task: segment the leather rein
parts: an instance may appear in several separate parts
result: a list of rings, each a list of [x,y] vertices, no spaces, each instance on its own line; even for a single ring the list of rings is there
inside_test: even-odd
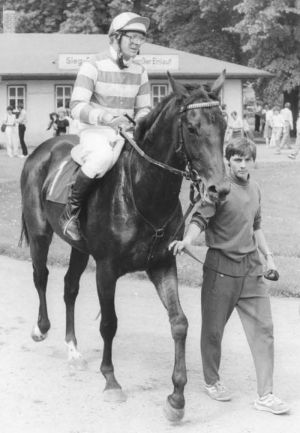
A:
[[[127,134],[124,130],[120,129],[120,135],[127,140],[137,153],[150,163],[168,171],[174,174],[179,175],[193,182],[200,182],[200,177],[196,170],[191,168],[190,163],[187,170],[181,170],[164,163],[160,161],[154,159],[145,153],[137,144],[132,137]],[[181,106],[179,112],[180,115],[189,110],[200,108],[208,108],[216,106],[220,106],[219,101],[206,101],[208,102],[203,102]],[[181,151],[184,146],[184,142],[182,120],[180,116],[178,120],[179,126],[179,144],[176,152]],[[134,124],[136,122],[128,115],[124,115]]]
[[[188,170],[181,170],[164,163],[153,158],[148,155],[142,150],[131,136],[124,130],[120,129],[119,132],[122,137],[127,140],[132,147],[140,156],[153,165],[157,166],[174,174],[183,177],[187,180],[191,180],[190,195],[190,204],[181,221],[171,239],[171,241],[174,240],[180,230],[196,204],[202,200],[204,184],[201,179],[201,178],[196,170],[191,168],[191,164],[188,162]],[[171,222],[179,206],[179,201],[171,214],[164,223],[163,226],[157,229],[140,211],[137,207],[135,203],[134,197],[133,197],[135,208],[147,224],[152,228],[154,232],[147,261],[148,263],[153,259],[156,245],[159,240],[164,237],[164,232],[169,223]],[[181,107],[179,111],[180,115],[189,110],[200,108],[208,108],[220,105],[219,101],[209,101],[192,104],[189,104]],[[178,120],[179,126],[179,139],[178,146],[175,151],[178,153],[184,148],[184,140],[181,115]],[[125,114],[125,115],[131,123],[135,124],[135,122],[129,115]],[[194,195],[196,190],[198,193],[196,197]]]

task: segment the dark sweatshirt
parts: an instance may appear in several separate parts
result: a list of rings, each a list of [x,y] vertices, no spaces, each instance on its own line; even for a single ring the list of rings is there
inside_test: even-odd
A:
[[[262,265],[258,253],[256,240],[253,232],[261,228],[261,194],[258,185],[250,180],[243,181],[230,177],[231,188],[229,193],[224,201],[214,205],[210,203],[203,203],[196,212],[192,216],[191,222],[199,226],[200,230],[205,230],[206,239],[206,243],[209,248],[207,260],[214,262],[213,266],[217,266],[220,271],[223,267],[223,272],[228,273],[228,269],[232,268],[232,275],[252,269],[255,274],[262,274]],[[216,253],[222,253],[222,263],[215,263],[216,257]],[[243,269],[231,262],[241,263]]]

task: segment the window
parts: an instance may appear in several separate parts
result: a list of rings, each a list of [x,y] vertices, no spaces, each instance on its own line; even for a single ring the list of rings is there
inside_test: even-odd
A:
[[[58,85],[56,86],[55,99],[55,107],[56,109],[60,107],[69,108],[72,91],[72,86],[70,85]]]
[[[152,87],[152,105],[153,107],[159,103],[168,93],[168,85],[166,84],[153,84]]]
[[[13,86],[8,86],[8,105],[15,109],[20,105],[18,104],[23,104],[24,108],[26,106],[25,95],[25,89],[26,89],[24,85],[15,85]]]

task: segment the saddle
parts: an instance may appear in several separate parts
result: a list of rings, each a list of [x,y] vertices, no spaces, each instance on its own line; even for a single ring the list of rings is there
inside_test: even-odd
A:
[[[62,204],[66,204],[70,194],[70,190],[75,180],[77,172],[80,167],[80,165],[75,162],[70,155],[62,161],[56,169],[49,173],[45,181],[46,196],[46,200],[57,203]]]

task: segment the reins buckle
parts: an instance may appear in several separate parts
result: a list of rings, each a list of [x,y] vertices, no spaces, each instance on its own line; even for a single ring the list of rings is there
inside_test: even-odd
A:
[[[161,228],[156,230],[154,235],[153,236],[154,239],[162,238],[164,235],[164,228]]]
[[[190,179],[194,184],[198,183],[201,179],[198,173],[195,169],[191,169],[193,170],[190,170]]]

